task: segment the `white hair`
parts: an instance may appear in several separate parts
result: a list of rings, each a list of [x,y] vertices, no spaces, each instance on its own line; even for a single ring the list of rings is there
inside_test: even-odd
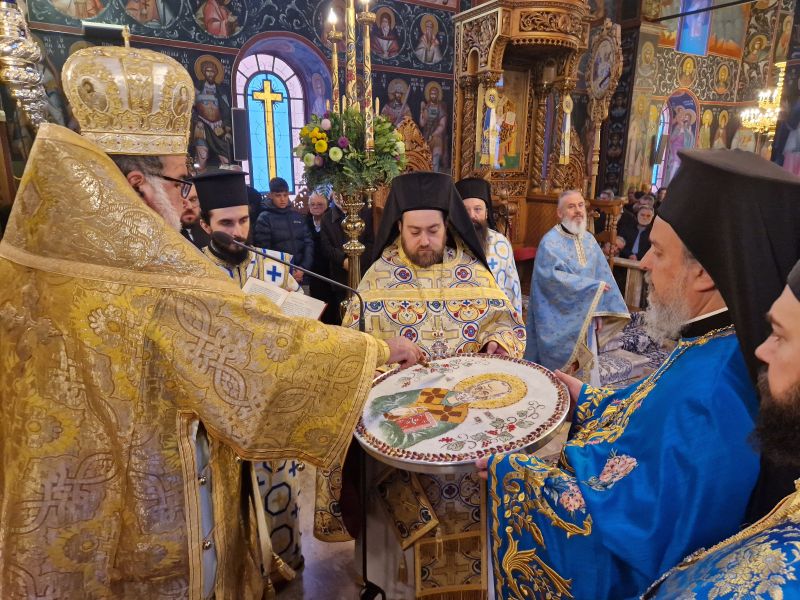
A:
[[[165,182],[157,175],[145,175],[144,178],[149,183],[153,190],[152,197],[145,201],[148,205],[166,221],[169,226],[178,231],[181,229],[181,214],[176,211],[170,201],[166,188]]]
[[[557,204],[557,210],[562,210],[565,199],[573,195],[579,195],[583,200],[583,196],[582,192],[576,189],[572,189],[570,190],[566,190],[560,193]]]

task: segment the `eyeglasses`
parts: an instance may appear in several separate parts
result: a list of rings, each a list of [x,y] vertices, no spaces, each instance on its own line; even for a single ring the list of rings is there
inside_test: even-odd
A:
[[[164,180],[176,183],[181,184],[180,190],[180,194],[183,199],[185,199],[189,197],[194,182],[186,180],[185,179],[175,178],[163,175],[158,175],[156,176]]]

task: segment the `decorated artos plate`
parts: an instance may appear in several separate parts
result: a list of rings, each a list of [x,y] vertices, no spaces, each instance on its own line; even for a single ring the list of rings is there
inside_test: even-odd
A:
[[[566,417],[569,404],[568,393],[552,372],[539,365],[521,359],[481,354],[464,354],[429,362],[428,366],[419,365],[402,371],[396,369],[383,375],[376,380],[356,429],[356,437],[368,453],[380,461],[395,467],[418,472],[457,470],[487,454],[534,450],[548,442]]]

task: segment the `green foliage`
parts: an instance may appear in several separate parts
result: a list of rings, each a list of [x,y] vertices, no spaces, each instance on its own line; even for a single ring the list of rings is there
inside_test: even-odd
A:
[[[310,189],[328,185],[338,193],[353,194],[370,187],[376,187],[389,184],[393,178],[400,174],[406,165],[405,147],[401,136],[390,121],[381,115],[374,118],[374,150],[368,154],[365,149],[365,115],[353,106],[341,113],[329,112],[322,116],[312,115],[310,122],[301,129],[299,145],[294,149],[295,155],[304,161],[304,181]]]

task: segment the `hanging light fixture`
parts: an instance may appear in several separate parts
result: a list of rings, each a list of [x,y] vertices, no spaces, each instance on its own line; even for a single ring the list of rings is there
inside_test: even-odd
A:
[[[761,90],[758,95],[758,106],[745,109],[740,112],[740,116],[743,126],[754,131],[759,134],[767,134],[770,143],[774,135],[780,111],[780,107],[786,62],[775,63],[778,73],[775,87]]]

